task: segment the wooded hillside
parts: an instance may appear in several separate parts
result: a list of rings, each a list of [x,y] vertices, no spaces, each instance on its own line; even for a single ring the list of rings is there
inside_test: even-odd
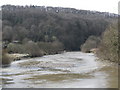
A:
[[[86,41],[88,37],[92,35],[95,36],[101,36],[101,35],[105,30],[110,23],[114,20],[117,19],[117,15],[116,14],[112,14],[110,13],[93,11],[79,10],[72,8],[53,7],[35,6],[19,6],[9,5],[6,5],[2,6],[2,11],[3,31],[3,41],[13,42],[14,41],[18,41],[22,42],[26,40],[31,40],[35,42],[52,42],[57,41],[61,42],[64,46],[66,50],[79,50],[81,45]]]

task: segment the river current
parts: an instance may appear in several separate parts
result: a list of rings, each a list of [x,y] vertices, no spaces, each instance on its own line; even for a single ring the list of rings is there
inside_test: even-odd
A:
[[[11,66],[10,67],[2,68],[2,73],[0,76],[0,80],[2,80],[1,87],[4,88],[118,88],[118,70],[117,66],[113,65],[113,64],[108,62],[104,62],[100,60],[92,53],[72,52],[65,52],[65,53],[53,55],[47,55],[42,57],[36,58],[26,59],[18,61],[12,62]]]

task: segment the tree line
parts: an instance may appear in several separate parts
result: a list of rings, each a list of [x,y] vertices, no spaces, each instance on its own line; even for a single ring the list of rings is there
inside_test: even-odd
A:
[[[118,18],[113,14],[109,14],[106,16],[105,17],[106,13],[104,13],[101,15],[102,14],[97,12],[93,14],[92,15],[93,12],[82,10],[76,10],[82,13],[77,13],[72,11],[77,9],[70,10],[72,9],[70,9],[61,8],[61,11],[63,10],[64,12],[60,12],[56,12],[57,9],[53,7],[52,8],[51,10],[45,10],[44,11],[45,7],[39,8],[36,7],[38,6],[24,6],[26,7],[20,6],[6,5],[2,6],[2,7],[2,20],[3,24],[2,28],[3,32],[3,41],[11,42],[15,41],[19,41],[22,42],[26,39],[31,40],[34,42],[51,42],[58,41],[62,43],[64,46],[66,51],[67,50],[71,50],[69,51],[76,50],[80,50],[80,46],[86,41],[88,37],[92,35],[95,36],[99,36],[104,32],[106,28],[112,20]],[[84,12],[89,12],[86,14],[82,12]],[[55,11],[52,10],[55,9]],[[66,9],[67,11],[65,12]],[[71,10],[71,14],[70,12]]]

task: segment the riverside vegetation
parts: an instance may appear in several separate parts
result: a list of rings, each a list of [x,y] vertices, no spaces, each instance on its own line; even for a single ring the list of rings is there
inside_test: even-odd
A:
[[[119,45],[118,40],[119,40],[118,25],[116,24],[112,24],[114,25],[110,25],[103,34],[102,36],[102,40],[100,46],[99,47],[99,51],[97,53],[98,56],[104,60],[106,60],[114,62],[119,63],[119,59],[118,61],[119,57],[118,58],[119,54]]]
[[[85,52],[88,51],[93,48],[99,48],[98,56],[108,60],[115,61],[117,60],[117,54],[116,49],[118,44],[116,39],[117,39],[116,35],[117,33],[117,29],[112,27],[110,28],[107,27],[114,21],[116,21],[118,16],[115,14],[103,12],[91,11],[83,10],[79,10],[71,8],[54,7],[34,6],[21,6],[7,5],[3,5],[2,8],[2,20],[3,24],[2,28],[3,38],[3,44],[7,45],[7,53],[14,53],[29,54],[31,58],[32,57],[41,56],[49,54],[55,54],[65,50],[68,51],[76,51],[81,50]],[[6,54],[3,53],[3,62],[7,60],[10,61],[7,58]],[[107,28],[111,30],[106,30]],[[108,46],[107,48],[105,47]]]
[[[118,25],[114,23],[115,24],[112,24],[107,28],[106,29],[101,36],[101,38],[99,37],[90,36],[86,41],[81,47],[82,51],[85,52],[89,52],[91,49],[96,48],[97,48],[96,51],[97,49],[96,53],[99,58],[103,60],[106,60],[112,62],[119,63],[119,59],[118,61],[119,57],[118,58],[119,54],[119,44],[118,39],[119,41]]]

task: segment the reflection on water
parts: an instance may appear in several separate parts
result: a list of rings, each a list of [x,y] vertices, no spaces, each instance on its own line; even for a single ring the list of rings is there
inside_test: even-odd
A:
[[[39,58],[29,59],[13,62],[10,67],[4,68],[1,70],[3,71],[1,76],[0,77],[0,78],[2,81],[3,88],[102,88],[100,87],[107,88],[117,88],[118,86],[118,71],[117,66],[114,65],[109,63],[98,61],[94,54],[90,53],[89,54],[85,53],[77,52],[69,52],[61,54],[44,56]]]

